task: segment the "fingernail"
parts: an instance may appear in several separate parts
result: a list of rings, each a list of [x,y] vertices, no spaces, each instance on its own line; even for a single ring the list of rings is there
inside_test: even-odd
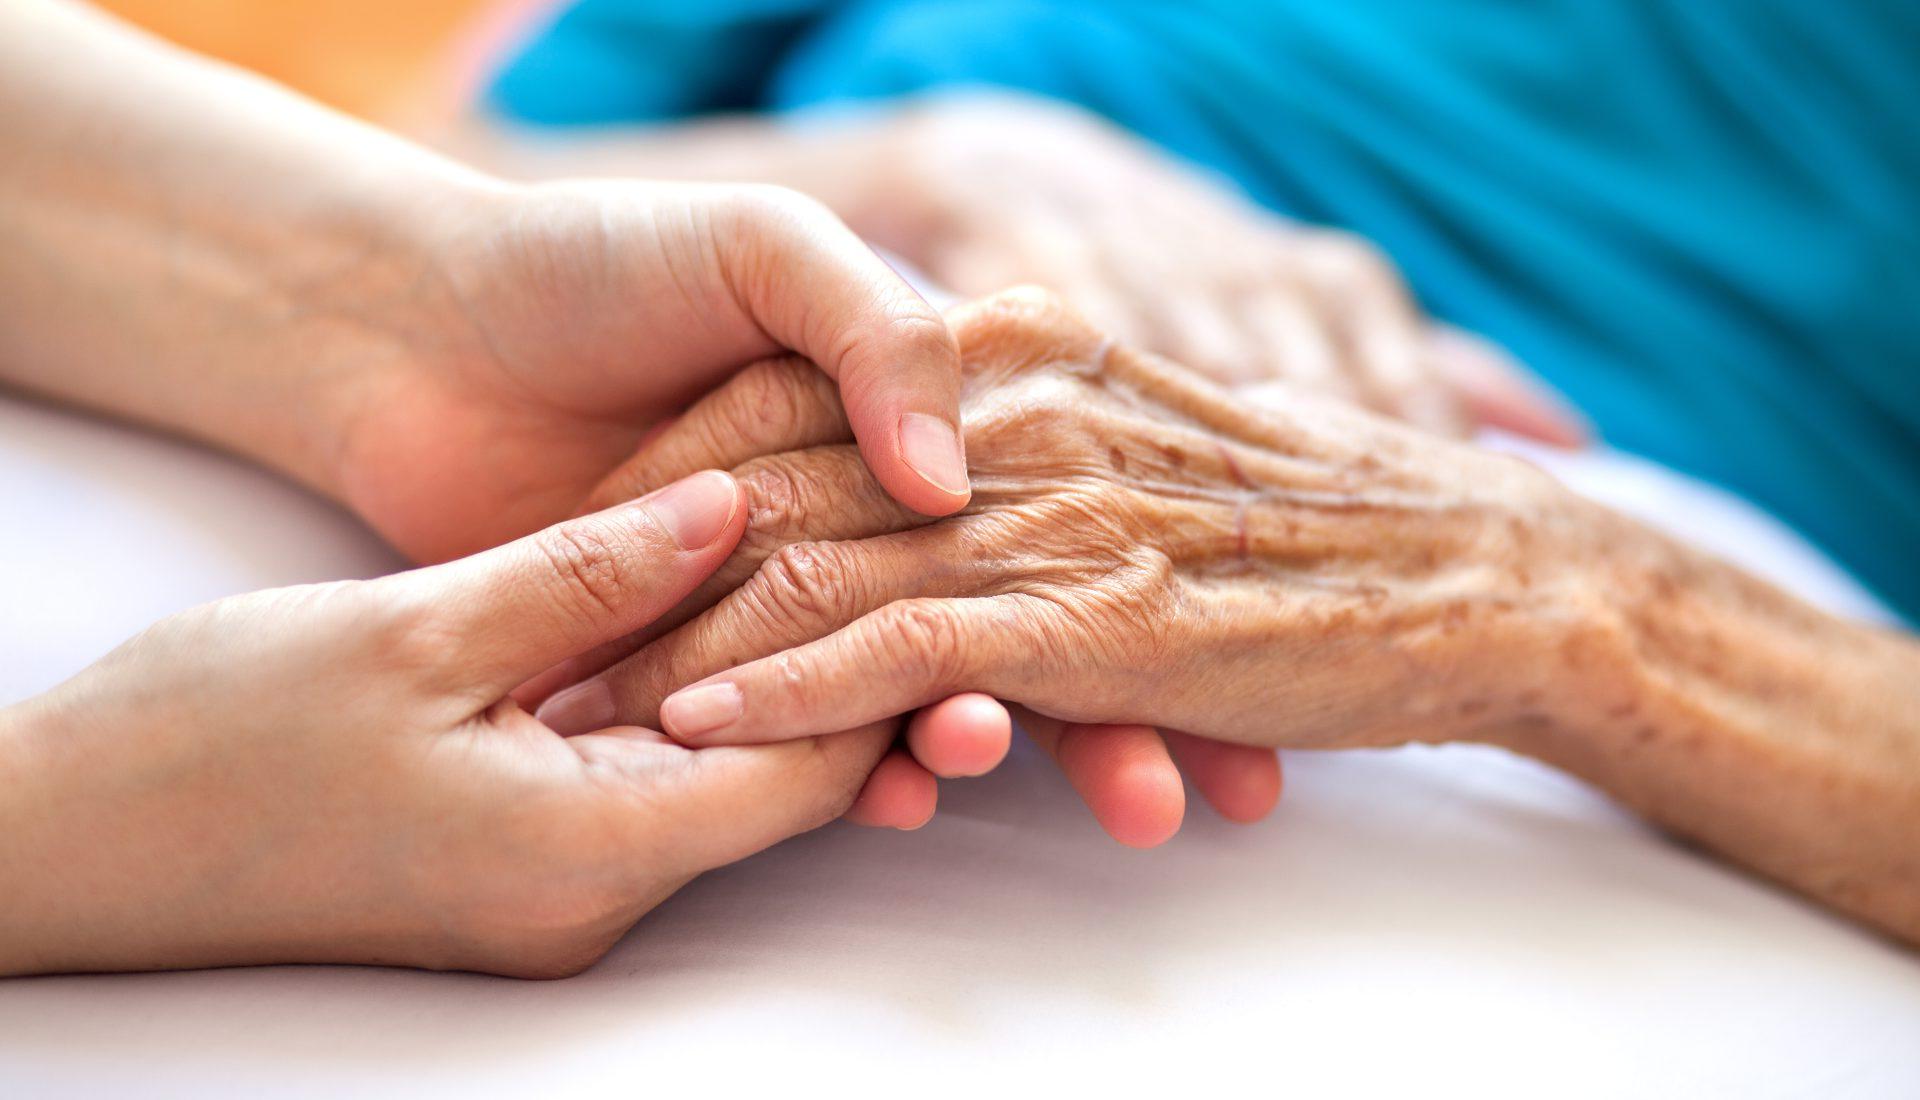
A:
[[[615,722],[616,710],[611,691],[602,680],[588,680],[557,693],[549,698],[537,708],[535,717],[562,736],[571,736],[606,728]]]
[[[737,504],[737,491],[732,478],[718,471],[706,471],[685,478],[643,498],[642,502],[682,550],[699,549],[712,543],[723,532]]]
[[[900,444],[903,457],[909,466],[927,481],[945,492],[961,495],[968,494],[969,488],[964,451],[958,433],[952,425],[938,417],[921,413],[907,413],[900,421]]]
[[[670,697],[661,705],[661,721],[667,732],[680,740],[698,738],[714,732],[736,721],[743,714],[744,700],[740,689],[730,681],[688,688]]]

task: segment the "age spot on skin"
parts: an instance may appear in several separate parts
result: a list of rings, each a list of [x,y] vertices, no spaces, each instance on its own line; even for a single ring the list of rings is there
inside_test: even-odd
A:
[[[1111,468],[1117,473],[1126,474],[1128,467],[1128,463],[1124,453],[1117,445],[1109,448],[1108,457]]]

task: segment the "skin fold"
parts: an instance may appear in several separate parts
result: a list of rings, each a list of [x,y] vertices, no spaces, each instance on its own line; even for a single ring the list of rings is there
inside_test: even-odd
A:
[[[830,397],[791,361],[756,367],[713,402],[783,403],[803,448],[740,463],[735,472],[815,516],[808,540],[755,549],[739,588],[574,691],[624,722],[656,724],[687,744],[741,744],[857,727],[965,691],[985,692],[1048,718],[1047,729],[1136,721],[1238,746],[1338,748],[1470,740],[1497,744],[1574,772],[1670,831],[1902,939],[1920,940],[1920,653],[1911,638],[1829,617],[1738,571],[1572,494],[1535,468],[1304,394],[1280,412],[1255,410],[1203,380],[1111,339],[1041,292],[1013,292],[950,312],[968,374],[962,404],[976,495],[964,512],[938,523],[878,514],[831,422]],[[698,408],[601,489],[616,499],[701,450]]]

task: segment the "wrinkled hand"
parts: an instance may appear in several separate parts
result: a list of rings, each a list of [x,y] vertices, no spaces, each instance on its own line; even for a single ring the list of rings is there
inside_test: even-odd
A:
[[[1058,103],[1001,95],[935,99],[896,120],[869,200],[846,214],[857,228],[962,294],[977,295],[1028,282],[1053,289],[1105,331],[1226,383],[1280,380],[1451,435],[1485,424],[1564,446],[1583,442],[1586,432],[1579,416],[1497,347],[1423,318],[1393,263],[1363,237],[1289,223],[1251,204],[1222,182],[1178,163],[1090,115]]]
[[[836,381],[864,457],[889,494],[926,515],[951,513],[967,499],[963,453],[953,429],[959,380],[956,354],[940,316],[824,207],[795,193],[771,187],[608,182],[489,187],[451,197],[433,222],[431,255],[372,258],[405,270],[367,283],[406,289],[363,307],[368,325],[386,334],[396,353],[334,383],[350,392],[336,403],[350,410],[337,460],[340,495],[385,537],[418,560],[440,560],[494,545],[561,519],[653,428],[751,361],[787,349],[800,351]]]
[[[1400,427],[1342,404],[1298,398],[1291,409],[1261,414],[1188,373],[1112,342],[1043,295],[1020,291],[950,313],[969,373],[963,405],[977,497],[966,513],[935,524],[869,511],[887,506],[813,414],[785,442],[801,451],[745,463],[738,472],[783,514],[807,516],[726,566],[739,589],[670,634],[633,639],[639,650],[565,698],[627,721],[655,722],[690,744],[742,743],[855,726],[970,690],[1031,707],[1044,735],[1126,721],[1191,732],[1208,753],[1196,770],[1262,786],[1246,755],[1219,757],[1222,746],[1354,747],[1476,735],[1530,720],[1568,654],[1583,652],[1589,530],[1573,523],[1574,499],[1528,465]],[[777,411],[767,421],[793,423],[789,410],[831,403],[797,365],[759,366],[636,457],[629,474],[707,455],[730,402]],[[615,499],[634,488],[617,476],[602,491]]]
[[[641,501],[568,522],[469,559],[387,578],[264,592],[223,601],[165,620],[59,689],[0,713],[0,882],[0,973],[167,968],[277,962],[362,962],[546,977],[572,973],[598,958],[638,917],[695,875],[840,815],[895,735],[891,721],[837,736],[752,748],[689,750],[652,731],[628,726],[562,739],[506,698],[512,687],[561,658],[631,632],[674,605],[729,555],[746,521],[737,485],[709,471]]]

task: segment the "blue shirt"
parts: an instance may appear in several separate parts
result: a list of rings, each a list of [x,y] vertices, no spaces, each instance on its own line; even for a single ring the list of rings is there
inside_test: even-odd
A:
[[[1920,617],[1920,3],[1913,0],[1275,0],[1265,3],[1224,0],[853,0],[579,0],[501,73],[490,94],[498,110],[526,121],[561,124],[666,119],[717,111],[778,110],[974,83],[1017,88],[1078,103],[1237,181],[1251,197],[1288,216],[1353,228],[1389,250],[1431,312],[1502,342],[1584,408],[1611,442],[1734,489],[1798,527],[1914,621]]]

